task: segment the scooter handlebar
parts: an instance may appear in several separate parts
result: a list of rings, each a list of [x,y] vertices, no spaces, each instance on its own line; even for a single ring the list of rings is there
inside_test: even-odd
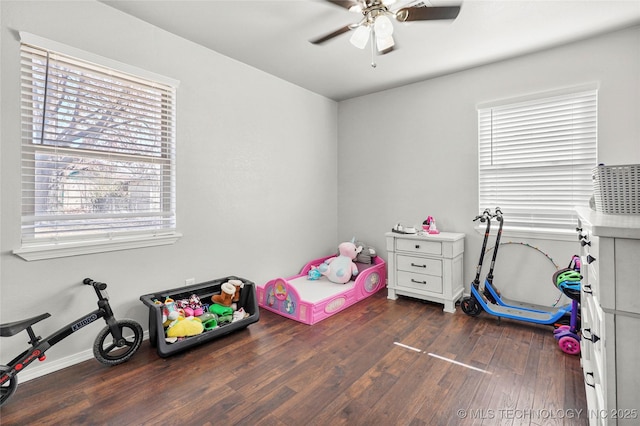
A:
[[[478,215],[472,220],[475,221],[479,220],[484,223],[486,220],[490,220],[491,216],[492,217],[491,213],[489,209],[485,209],[483,213],[480,215]]]
[[[493,217],[496,217],[498,221],[502,221],[503,220],[502,213],[501,209],[498,207],[496,207],[495,211],[495,215],[494,213]]]

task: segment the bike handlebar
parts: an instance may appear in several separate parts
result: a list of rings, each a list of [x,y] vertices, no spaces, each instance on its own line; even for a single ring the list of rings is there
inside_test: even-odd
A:
[[[91,285],[95,288],[99,290],[104,290],[107,288],[107,284],[105,283],[95,281],[90,278],[86,278],[83,280],[83,284],[87,285]]]

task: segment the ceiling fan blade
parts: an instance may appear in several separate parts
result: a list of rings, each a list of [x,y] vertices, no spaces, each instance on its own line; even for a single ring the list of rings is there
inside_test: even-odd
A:
[[[345,26],[340,28],[335,31],[332,32],[323,36],[311,40],[309,41],[313,44],[320,44],[325,42],[346,32],[350,31],[351,27],[351,25],[347,25]]]
[[[328,2],[344,8],[349,9],[354,6],[358,5],[358,2],[354,0],[351,1],[347,0],[325,0]]]
[[[425,20],[432,20],[455,19],[458,15],[460,10],[460,6],[445,6],[441,7],[410,7],[399,9],[395,15],[397,20],[403,22]]]

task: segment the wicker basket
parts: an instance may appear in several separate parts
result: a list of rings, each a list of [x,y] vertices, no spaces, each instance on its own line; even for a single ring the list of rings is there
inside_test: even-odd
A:
[[[640,214],[640,164],[634,165],[600,166],[593,168],[594,195],[596,211],[612,214]]]

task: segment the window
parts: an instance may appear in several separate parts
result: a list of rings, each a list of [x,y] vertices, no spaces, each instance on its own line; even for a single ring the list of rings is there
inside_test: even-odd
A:
[[[587,205],[593,193],[592,171],[597,161],[597,92],[594,88],[570,93],[562,93],[524,101],[482,107],[478,108],[479,134],[479,211],[498,206],[502,209],[505,218],[504,231],[558,235],[574,232],[577,221],[573,207]]]
[[[176,234],[175,175],[175,85],[141,77],[61,52],[35,44],[41,39],[21,32],[22,182],[22,248],[15,252],[20,255],[44,248],[79,247],[83,249],[43,255],[47,257],[111,250],[139,246],[140,241],[147,240],[146,245],[155,245],[167,239],[175,241]]]

